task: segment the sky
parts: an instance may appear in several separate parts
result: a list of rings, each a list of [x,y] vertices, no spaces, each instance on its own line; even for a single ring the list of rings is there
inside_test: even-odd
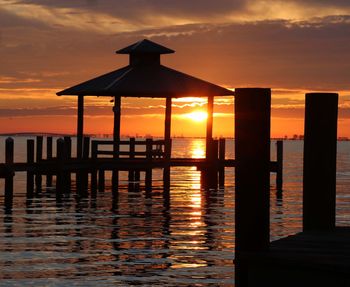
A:
[[[57,97],[56,92],[97,76],[128,65],[128,55],[116,55],[114,51],[146,38],[172,49],[177,53],[162,56],[162,64],[230,89],[241,87],[268,87],[272,89],[272,118],[271,133],[273,137],[291,136],[295,134],[303,134],[305,92],[339,92],[339,113],[338,136],[350,136],[350,1],[346,0],[258,0],[127,0],[0,0],[0,133],[17,132],[41,132],[72,133],[76,131],[76,97]],[[122,135],[163,135],[165,101],[161,99],[128,99],[122,98]],[[205,136],[205,121],[195,121],[192,113],[206,110],[206,100],[178,99],[173,102],[172,136]],[[112,132],[112,104],[109,98],[88,97],[86,101],[85,133],[108,134]],[[234,136],[233,97],[215,99],[214,116],[214,136]]]

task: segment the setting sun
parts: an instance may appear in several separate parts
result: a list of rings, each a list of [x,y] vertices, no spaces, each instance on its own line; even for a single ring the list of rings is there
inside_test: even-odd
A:
[[[207,113],[203,111],[196,111],[186,114],[186,117],[196,122],[202,122],[206,120],[207,118]]]

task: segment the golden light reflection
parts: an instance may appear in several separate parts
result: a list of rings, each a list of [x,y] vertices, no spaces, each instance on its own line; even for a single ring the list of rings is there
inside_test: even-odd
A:
[[[203,140],[197,139],[199,140],[193,140],[190,149],[191,158],[205,158],[205,143]]]

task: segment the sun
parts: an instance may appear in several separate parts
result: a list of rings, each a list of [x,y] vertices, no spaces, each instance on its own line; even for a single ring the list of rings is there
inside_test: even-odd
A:
[[[207,113],[203,111],[196,111],[186,114],[186,116],[187,118],[192,120],[193,121],[198,122],[202,122],[206,120],[207,118]]]

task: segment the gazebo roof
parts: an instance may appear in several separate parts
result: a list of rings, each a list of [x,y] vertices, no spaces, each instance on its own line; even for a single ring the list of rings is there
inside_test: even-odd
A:
[[[123,54],[142,53],[148,53],[163,54],[167,54],[174,53],[175,51],[146,39],[145,39],[126,47],[115,52],[118,54]]]
[[[116,53],[129,54],[131,58],[130,65],[95,78],[61,91],[56,94],[58,95],[111,96],[140,97],[156,97],[160,98],[173,97],[198,97],[211,95],[216,96],[233,95],[234,92],[219,86],[186,74],[167,67],[160,64],[159,57],[160,54],[173,53],[174,51],[148,40],[143,40],[118,51]]]

